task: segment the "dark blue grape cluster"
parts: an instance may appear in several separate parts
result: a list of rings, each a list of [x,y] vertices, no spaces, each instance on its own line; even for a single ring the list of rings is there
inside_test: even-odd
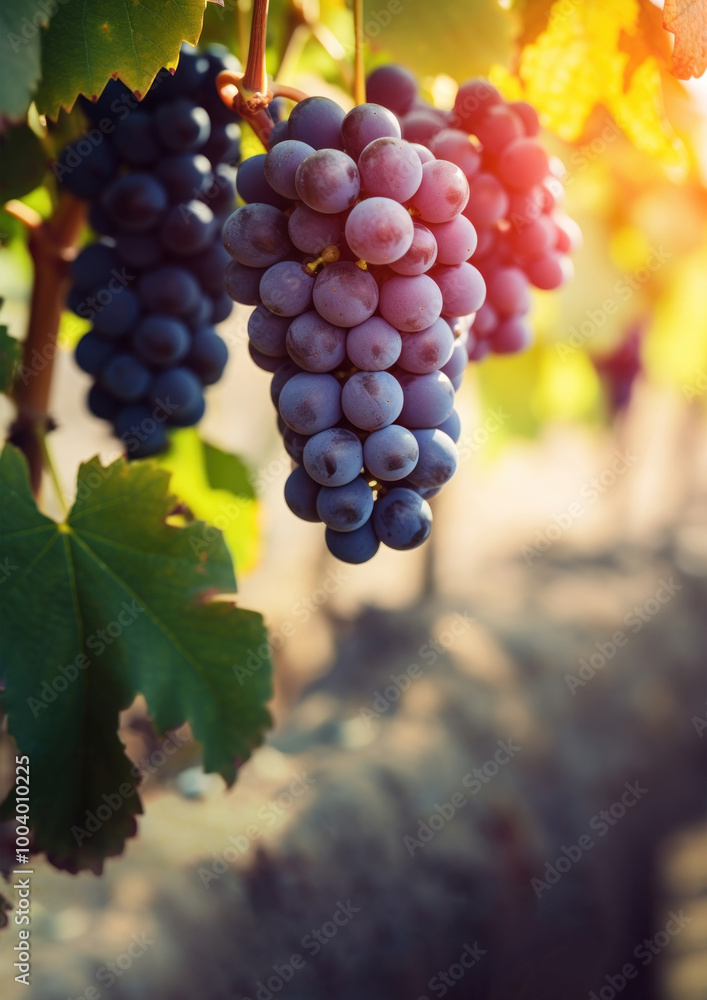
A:
[[[490,353],[505,354],[520,352],[532,343],[534,333],[526,317],[531,305],[530,286],[547,291],[558,289],[574,273],[569,255],[582,244],[579,226],[562,211],[564,166],[557,158],[549,157],[539,138],[540,124],[535,109],[525,101],[506,102],[497,89],[481,77],[461,84],[452,110],[445,113],[419,100],[416,79],[406,68],[390,64],[373,71],[367,82],[367,98],[393,110],[399,117],[403,137],[423,146],[438,158],[457,163],[469,182],[470,196],[463,215],[473,224],[479,238],[474,260],[485,280],[488,297],[474,318],[467,342],[470,361],[480,361]]]
[[[468,361],[466,342],[469,324],[457,319],[474,313],[484,301],[485,289],[481,274],[469,261],[478,240],[472,223],[462,215],[469,196],[468,182],[459,167],[402,138],[397,116],[379,104],[367,103],[346,113],[332,100],[313,96],[296,104],[289,117],[273,126],[269,151],[244,161],[238,172],[238,193],[246,203],[225,222],[223,243],[233,259],[226,271],[226,289],[237,302],[255,307],[248,322],[250,355],[259,367],[272,374],[271,392],[284,445],[296,465],[285,485],[285,502],[303,520],[325,523],[328,549],[343,562],[362,563],[374,556],[381,543],[398,550],[413,549],[428,539],[433,521],[429,501],[457,471],[460,424],[453,402]]]
[[[222,104],[215,87],[216,75],[224,69],[238,69],[237,59],[217,45],[201,53],[185,45],[175,73],[162,70],[142,101],[118,81],[111,81],[96,102],[81,99],[90,127],[63,151],[54,168],[59,182],[71,193],[90,202],[89,224],[99,238],[82,249],[73,263],[68,307],[93,325],[76,346],[77,365],[96,379],[88,395],[88,406],[93,415],[111,422],[130,459],[157,454],[167,445],[167,428],[198,423],[205,409],[203,388],[220,379],[229,354],[226,344],[213,328],[230,314],[233,304],[224,287],[224,270],[230,258],[221,244],[221,228],[235,205],[236,167],[240,159],[240,128],[235,115]]]

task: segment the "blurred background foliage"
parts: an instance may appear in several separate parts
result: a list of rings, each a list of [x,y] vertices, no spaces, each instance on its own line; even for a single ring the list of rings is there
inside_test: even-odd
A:
[[[676,393],[704,407],[707,364],[707,310],[704,305],[707,270],[707,137],[705,80],[685,85],[669,73],[673,37],[662,28],[662,10],[647,0],[509,0],[435,0],[365,0],[366,69],[393,60],[407,65],[419,76],[424,97],[450,108],[458,82],[473,75],[487,75],[509,98],[527,98],[540,113],[548,146],[565,164],[566,209],[583,229],[584,246],[574,259],[576,275],[560,292],[535,292],[532,318],[537,335],[536,345],[523,356],[493,358],[469,369],[467,393],[476,391],[485,407],[500,407],[510,415],[488,446],[496,452],[518,436],[535,437],[551,422],[581,422],[597,425],[622,417],[635,378],[669,386]],[[268,70],[278,81],[352,105],[353,15],[347,0],[271,0],[268,39]],[[48,167],[61,144],[87,126],[77,105],[50,122],[31,105],[26,124],[3,123],[3,200],[19,196],[46,217],[56,200],[56,185]],[[225,492],[210,481],[197,435],[179,435],[165,463],[176,472],[175,488],[193,503],[196,515],[213,520],[222,503],[241,502],[246,515],[227,539],[242,568],[257,559],[255,496],[237,484]],[[3,318],[13,336],[22,337],[31,285],[31,268],[21,226],[4,211],[0,216],[0,294],[4,297]],[[250,20],[250,0],[206,3],[201,42],[223,42],[244,59]],[[68,350],[89,324],[66,312],[60,334],[61,345]],[[243,155],[262,151],[257,138],[244,126]]]

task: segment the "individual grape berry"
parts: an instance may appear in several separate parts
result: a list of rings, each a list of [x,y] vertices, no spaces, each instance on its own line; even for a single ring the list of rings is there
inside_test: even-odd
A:
[[[489,279],[487,290],[489,303],[500,317],[506,317],[527,312],[530,306],[530,301],[528,288],[529,284],[525,274],[519,267],[503,267],[495,270]]]
[[[305,371],[320,373],[334,371],[343,363],[346,357],[346,330],[330,323],[315,311],[311,310],[293,319],[286,334],[286,349],[291,359]]]
[[[120,263],[119,257],[114,247],[104,242],[97,242],[84,247],[72,262],[70,270],[72,279],[76,287],[87,292],[104,286],[113,275],[113,271]]]
[[[196,374],[203,385],[210,385],[216,383],[221,378],[228,359],[228,346],[212,327],[204,326],[195,331],[186,363],[192,371]]]
[[[221,295],[225,290],[225,284],[224,273],[231,260],[230,256],[218,240],[214,240],[208,248],[190,259],[189,264],[191,271],[198,280],[203,291],[214,297]]]
[[[261,280],[259,291],[262,302],[271,312],[281,316],[297,316],[311,307],[314,278],[300,263],[288,260],[276,263],[265,272]]]
[[[396,139],[401,139],[401,129],[397,118],[391,111],[381,105],[370,103],[365,103],[355,107],[344,118],[341,129],[344,150],[356,162],[365,148],[374,140],[385,137]]]
[[[419,447],[419,458],[414,468],[408,475],[409,481],[419,487],[433,488],[442,486],[452,478],[458,466],[459,459],[457,447],[451,437],[439,429],[425,429],[412,431]]]
[[[256,268],[248,267],[235,260],[231,260],[226,268],[224,281],[226,290],[233,300],[244,305],[253,306],[259,304],[260,300],[259,293],[260,281],[266,272],[266,268]]]
[[[484,302],[486,291],[485,282],[479,270],[467,262],[454,266],[437,265],[433,270],[433,277],[440,290],[442,298],[442,312],[448,316],[461,316],[470,314],[477,311]]]
[[[113,395],[108,392],[98,383],[94,383],[91,387],[87,395],[86,403],[90,413],[99,419],[113,421],[120,411],[121,404]]]
[[[439,318],[429,327],[417,333],[409,333],[404,337],[398,364],[405,371],[416,374],[425,374],[438,370],[450,360],[454,345],[454,336],[446,320]]]
[[[351,262],[336,262],[326,267],[316,278],[313,291],[313,300],[316,310],[328,321],[338,326],[351,327],[362,323],[374,313],[378,305],[379,295],[378,286],[374,277]]]
[[[422,180],[412,200],[414,207],[424,222],[439,223],[448,222],[464,210],[469,198],[469,183],[460,168],[454,164],[441,159],[422,165]]]
[[[446,375],[439,371],[424,375],[400,374],[399,379],[403,394],[403,405],[400,415],[400,423],[412,429],[421,429],[439,426],[452,412],[454,405],[454,388]]]
[[[357,368],[367,371],[377,371],[389,368],[398,360],[402,347],[402,339],[399,331],[381,317],[371,316],[368,320],[350,329],[346,338],[346,351],[350,360]]]
[[[286,119],[281,121],[276,122],[270,134],[269,143],[269,149],[270,149],[289,138],[289,123]]]
[[[132,339],[132,345],[138,358],[147,364],[159,367],[171,367],[185,357],[190,347],[190,338],[189,331],[185,324],[173,316],[151,315],[142,319],[135,329]]]
[[[355,255],[372,264],[388,264],[400,259],[411,247],[414,231],[413,222],[408,212],[397,202],[385,197],[370,197],[355,206],[351,211],[346,221],[345,230],[346,241]]]
[[[325,531],[325,542],[332,555],[344,562],[351,564],[361,564],[371,559],[377,552],[380,546],[380,542],[373,528],[370,518],[367,522],[351,532],[336,531],[328,526]]]
[[[154,132],[154,125],[150,115],[139,110],[135,110],[117,124],[112,139],[115,150],[123,161],[135,167],[145,167],[155,162],[158,158],[160,150]]]
[[[517,353],[529,347],[533,340],[533,332],[528,322],[521,317],[513,316],[500,322],[490,341],[496,354]]]
[[[403,487],[395,487],[376,502],[373,515],[373,527],[379,540],[393,549],[406,550],[418,547],[429,537],[432,523],[432,513],[428,503],[416,491]]]
[[[186,153],[164,157],[156,166],[155,175],[164,188],[172,202],[186,202],[203,194],[208,188],[211,182],[211,164],[207,157],[199,153],[195,154]]]
[[[547,153],[537,139],[524,137],[516,139],[504,148],[498,160],[498,171],[500,180],[510,189],[520,191],[526,190],[541,182],[548,173],[549,165]]]
[[[116,352],[115,345],[110,342],[96,335],[94,331],[88,331],[78,343],[75,352],[75,359],[80,368],[88,374],[96,376]]]
[[[289,138],[311,145],[316,150],[344,150],[341,135],[341,127],[346,113],[332,100],[322,97],[309,97],[296,104],[289,116]]]
[[[488,109],[477,121],[474,128],[474,134],[479,140],[486,155],[496,156],[513,141],[524,136],[524,129],[522,121],[508,105],[498,104]]]
[[[399,117],[406,114],[412,107],[417,97],[418,91],[417,81],[412,73],[402,66],[392,65],[380,66],[370,74],[366,81],[366,97],[368,102],[380,105],[392,111]]]
[[[447,223],[435,224],[430,223],[430,229],[437,245],[436,263],[446,265],[456,265],[466,262],[473,254],[477,246],[478,241],[476,231],[473,225],[465,215],[458,215]]]
[[[449,161],[457,165],[469,180],[478,173],[481,165],[481,156],[478,146],[473,143],[467,133],[459,129],[448,128],[437,133],[430,141],[430,150],[436,158]]]
[[[136,172],[118,177],[105,192],[103,202],[108,215],[126,231],[132,233],[146,232],[154,227],[167,209],[167,195],[162,185],[149,174]]]
[[[509,205],[508,195],[500,181],[490,173],[480,173],[470,181],[469,199],[463,213],[477,229],[483,229],[491,226],[506,215]]]
[[[503,104],[503,99],[499,91],[486,80],[477,78],[465,82],[460,86],[455,99],[453,111],[453,117],[459,128],[463,129],[468,133],[473,133],[477,122],[487,110],[494,106]]]
[[[119,234],[115,241],[115,250],[122,263],[133,269],[147,270],[155,268],[162,264],[165,254],[154,234]]]
[[[397,379],[391,373],[362,371],[351,376],[344,385],[341,395],[341,405],[345,415],[355,426],[368,431],[377,430],[394,422],[399,415],[403,406],[403,392]]]
[[[152,312],[182,316],[189,312],[198,303],[201,293],[198,283],[191,273],[184,268],[169,265],[145,272],[138,285],[138,296],[143,307]]]
[[[95,331],[100,335],[111,339],[115,339],[126,333],[136,321],[139,313],[139,302],[137,296],[125,288],[121,288],[117,293],[111,296],[107,303],[96,310],[93,322]]]
[[[557,253],[551,253],[529,262],[526,267],[526,273],[531,283],[537,288],[544,290],[553,290],[558,288],[570,278],[573,272],[572,262],[569,258]]]
[[[273,404],[277,410],[279,403],[279,397],[282,390],[287,381],[295,375],[304,371],[294,362],[290,358],[283,360],[274,373],[271,382],[270,393]],[[278,411],[278,420],[282,422],[281,433],[284,433],[286,426],[279,415],[279,409]]]
[[[358,159],[358,166],[362,186],[368,198],[378,196],[391,199],[400,203],[409,201],[418,190],[423,178],[423,166],[418,155],[409,143],[399,138],[383,137],[374,140],[364,148]]]
[[[335,378],[329,374],[306,373],[297,374],[286,383],[281,392],[279,402],[280,414],[287,425],[297,433],[311,435],[334,426],[342,417],[341,400],[341,387]]]
[[[347,154],[340,150],[327,148],[317,150],[301,162],[297,168],[295,180],[298,197],[309,207],[315,211],[327,214],[340,213],[352,207],[358,198],[360,187],[360,178],[356,164]]]
[[[123,443],[128,457],[133,458],[149,457],[163,451],[167,442],[166,428],[164,422],[156,420],[151,410],[141,404],[124,408],[115,418],[115,434]]]
[[[447,127],[449,123],[445,116],[433,108],[429,107],[414,108],[401,118],[401,127],[404,139],[411,143],[420,143],[428,145],[435,135]]]
[[[198,422],[204,411],[204,402],[201,385],[196,375],[185,367],[175,367],[159,373],[152,382],[149,395],[150,403],[154,406],[162,406],[169,415],[169,422],[178,426],[190,426]]]
[[[240,158],[240,149],[241,129],[237,122],[230,121],[215,123],[212,118],[210,135],[208,140],[201,148],[201,153],[210,160],[212,164],[223,163],[236,166]]]
[[[266,155],[264,161],[264,175],[267,182],[274,191],[286,199],[294,200],[298,198],[295,180],[298,165],[314,151],[314,147],[296,140],[286,139],[281,142]]]
[[[155,112],[154,121],[157,135],[163,145],[169,150],[176,153],[194,152],[204,145],[209,137],[211,127],[208,111],[184,98],[158,106]]]
[[[260,304],[249,316],[247,329],[250,343],[259,352],[270,357],[282,358],[287,356],[286,338],[290,323],[290,318],[277,316],[269,311],[264,305]]]
[[[210,207],[200,200],[192,200],[169,209],[160,231],[160,238],[162,245],[167,252],[179,257],[191,256],[199,253],[209,246],[219,226]]]
[[[270,373],[274,373],[282,363],[285,357],[281,356],[269,356],[259,351],[252,342],[249,342],[248,349],[251,358],[256,365],[262,370]]]
[[[295,247],[306,253],[318,256],[328,246],[338,246],[343,240],[345,217],[342,213],[326,214],[317,212],[303,204],[299,204],[289,217],[288,230],[290,238]]]
[[[411,332],[419,331],[431,325],[440,316],[442,308],[442,294],[436,281],[426,274],[414,276],[395,275],[385,282],[380,291],[380,311],[383,317],[400,331]]]
[[[260,203],[269,204],[279,209],[284,209],[288,207],[288,199],[280,194],[271,187],[266,176],[265,169],[267,155],[263,153],[252,156],[245,160],[240,166],[237,173],[236,186],[238,194],[242,200],[250,204]]]
[[[363,448],[360,440],[353,432],[343,428],[335,427],[320,432],[309,438],[303,452],[304,466],[310,477],[322,486],[335,487],[346,485],[358,477],[363,465]]]
[[[413,432],[398,424],[391,424],[369,434],[364,443],[363,452],[365,466],[376,479],[387,482],[400,480],[409,475],[415,467],[419,456],[419,447]]]
[[[438,249],[436,240],[430,229],[425,225],[413,219],[413,236],[411,245],[404,255],[395,261],[390,262],[390,268],[396,273],[411,276],[422,274],[429,270],[436,261]]]
[[[144,396],[148,389],[151,380],[149,370],[129,353],[120,353],[113,356],[101,370],[100,375],[100,382],[105,389],[117,399],[126,402],[133,402]]]
[[[58,158],[55,170],[56,177],[64,188],[78,198],[92,200],[98,197],[115,175],[118,166],[118,162],[109,143],[103,142],[92,149],[90,156],[82,155],[78,150],[82,140],[67,145]]]
[[[241,264],[252,267],[268,267],[288,257],[292,247],[288,234],[288,220],[286,215],[274,206],[266,204],[252,204],[243,206],[235,211],[226,221],[223,231],[223,244],[231,256]]]
[[[291,511],[300,519],[312,522],[320,522],[321,518],[317,510],[317,499],[321,486],[310,477],[303,467],[297,466],[290,474],[285,484],[284,491],[285,502]]]
[[[317,511],[322,521],[330,528],[339,532],[351,532],[359,528],[369,520],[374,509],[374,499],[370,486],[361,475],[352,481],[339,487],[321,487],[317,499]]]
[[[456,443],[458,442],[461,434],[461,421],[457,411],[453,410],[449,417],[439,425],[439,430],[443,431],[446,434]]]
[[[524,101],[514,101],[509,104],[510,109],[518,116],[522,123],[524,128],[525,134],[530,137],[536,136],[540,130],[540,124],[538,115],[535,109],[528,103]]]

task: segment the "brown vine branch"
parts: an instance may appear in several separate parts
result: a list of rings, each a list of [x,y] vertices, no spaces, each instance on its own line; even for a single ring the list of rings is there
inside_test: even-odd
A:
[[[49,406],[57,336],[69,278],[69,262],[73,258],[87,213],[85,204],[69,194],[62,194],[56,212],[44,222],[32,209],[20,202],[10,202],[5,208],[28,228],[28,248],[34,264],[34,278],[27,333],[23,346],[23,358],[12,392],[18,413],[10,431],[9,439],[24,452],[28,460],[32,490],[36,497],[41,487],[45,448],[44,437],[53,425],[49,411]]]
[[[357,106],[366,102],[365,84],[364,55],[363,10],[363,0],[354,0],[353,9],[354,21],[354,99]]]
[[[269,0],[255,0],[253,10],[248,56],[243,81],[244,89],[248,92],[264,94],[267,92],[266,47],[266,35]]]

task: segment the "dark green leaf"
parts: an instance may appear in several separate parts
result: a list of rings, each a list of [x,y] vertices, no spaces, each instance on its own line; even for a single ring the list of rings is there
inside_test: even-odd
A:
[[[4,204],[11,199],[21,197],[41,184],[47,169],[47,157],[40,140],[26,123],[9,129],[0,138],[0,158],[2,162],[2,172],[0,172],[0,203]]]
[[[238,765],[260,741],[270,718],[264,705],[270,694],[270,667],[266,635],[260,615],[236,608],[227,595],[236,587],[231,561],[220,533],[196,521],[180,528],[165,523],[177,500],[167,492],[169,474],[147,462],[127,464],[121,459],[104,469],[96,458],[79,469],[77,498],[66,522],[59,525],[39,512],[30,493],[25,463],[19,452],[7,445],[0,458],[0,481],[4,494],[0,562],[4,579],[2,610],[6,687],[4,699],[10,733],[31,761],[31,818],[38,850],[46,851],[57,867],[100,870],[104,857],[120,852],[141,808],[136,789],[140,777],[117,738],[118,714],[142,692],[158,731],[164,732],[187,721],[203,746],[205,770],[219,772],[231,785]]]
[[[42,44],[42,79],[36,97],[39,112],[56,118],[61,107],[70,110],[80,93],[92,100],[98,97],[111,77],[117,77],[139,97],[144,96],[160,68],[172,69],[176,67],[182,41],[197,42],[201,28],[205,6],[204,0],[103,0],[93,4],[70,2],[61,7],[53,18]]]
[[[12,385],[21,358],[21,344],[17,339],[9,335],[7,327],[3,325],[0,329],[0,392],[7,393]]]
[[[0,114],[16,120],[23,118],[31,102],[31,97],[40,75],[40,60],[42,25],[46,25],[48,19],[41,9],[27,4],[22,0],[4,0],[0,12],[0,106]]]
[[[212,488],[228,490],[236,496],[243,497],[254,500],[256,496],[247,466],[237,455],[225,452],[204,440],[203,445],[204,459],[208,481]]]

